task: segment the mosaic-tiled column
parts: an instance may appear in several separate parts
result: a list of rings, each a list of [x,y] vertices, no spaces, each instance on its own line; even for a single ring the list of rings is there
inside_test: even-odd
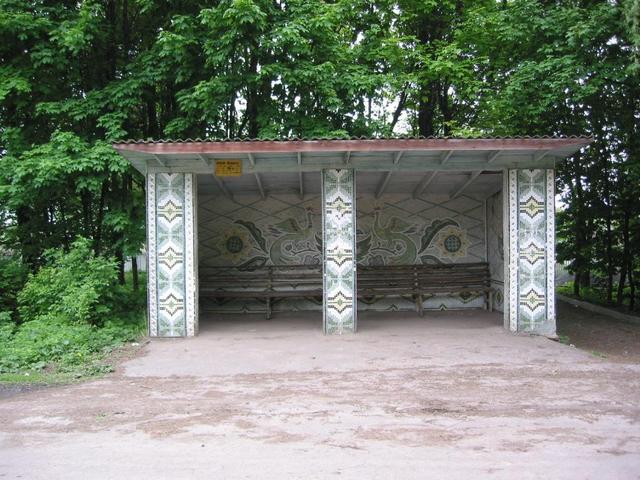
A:
[[[508,246],[507,274],[505,280],[505,295],[508,300],[505,305],[505,321],[510,331],[521,331],[553,336],[556,332],[555,297],[554,283],[555,267],[555,183],[553,170],[508,170],[506,180],[505,205],[508,211],[505,236]]]
[[[322,170],[323,208],[323,272],[324,276],[323,299],[323,321],[325,334],[353,333],[356,329],[357,306],[356,297],[356,267],[355,254],[356,224],[355,197],[355,175],[353,170],[339,169]]]
[[[197,276],[195,214],[196,193],[193,174],[150,173],[147,177],[147,223],[148,245],[148,301],[149,335],[165,337],[194,336],[197,330]]]

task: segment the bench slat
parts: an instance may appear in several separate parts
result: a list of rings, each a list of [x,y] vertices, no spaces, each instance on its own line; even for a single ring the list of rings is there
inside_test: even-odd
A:
[[[362,297],[393,296],[407,296],[415,299],[418,311],[422,314],[422,295],[458,294],[465,293],[480,293],[485,295],[488,306],[492,307],[489,264],[484,262],[430,265],[402,265],[358,266],[357,273],[357,294]],[[200,292],[203,297],[218,298],[247,298],[266,299],[268,317],[270,313],[270,302],[271,298],[318,297],[323,295],[322,267],[318,265],[281,265],[260,267],[252,270],[241,270],[236,267],[200,267]]]

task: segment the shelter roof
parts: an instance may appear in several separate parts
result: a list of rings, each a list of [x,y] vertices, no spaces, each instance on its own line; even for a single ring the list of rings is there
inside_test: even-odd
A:
[[[320,186],[315,178],[320,170],[327,168],[353,168],[361,172],[359,176],[378,197],[386,191],[404,191],[408,188],[419,194],[428,186],[434,188],[436,172],[440,181],[450,177],[452,185],[448,192],[460,194],[470,187],[476,187],[493,177],[497,186],[499,178],[482,174],[497,173],[509,168],[555,168],[556,162],[570,156],[591,143],[592,137],[523,136],[519,137],[488,137],[454,138],[450,137],[334,138],[238,139],[129,140],[114,144],[114,148],[127,159],[142,173],[162,172],[203,174],[198,182],[213,192],[231,196],[238,193],[259,193],[264,197],[270,191],[290,190],[296,188],[302,194]],[[241,160],[242,177],[223,179],[212,175],[216,160]],[[488,187],[484,189],[491,192],[495,187]]]

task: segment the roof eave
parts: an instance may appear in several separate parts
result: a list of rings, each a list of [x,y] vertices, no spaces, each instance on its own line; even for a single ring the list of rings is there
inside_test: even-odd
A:
[[[513,138],[411,138],[387,139],[359,139],[275,140],[181,141],[130,141],[112,144],[118,152],[135,152],[156,155],[185,154],[221,154],[238,153],[242,154],[261,153],[365,152],[430,151],[457,151],[546,150],[569,149],[576,151],[592,142],[592,137],[517,137]]]

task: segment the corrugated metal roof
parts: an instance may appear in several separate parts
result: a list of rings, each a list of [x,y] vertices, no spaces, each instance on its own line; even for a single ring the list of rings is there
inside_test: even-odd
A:
[[[142,172],[146,172],[150,167],[195,173],[208,172],[212,166],[208,163],[215,158],[242,159],[245,168],[252,173],[298,171],[315,171],[337,165],[349,165],[360,170],[385,171],[497,170],[505,168],[554,168],[557,158],[565,158],[591,143],[592,138],[583,136],[453,137],[437,137],[396,136],[392,137],[345,137],[341,138],[303,137],[248,139],[250,138],[129,140],[112,146]]]
[[[562,139],[593,140],[593,136],[579,135],[562,136],[554,135],[532,136],[467,136],[463,137],[447,136],[401,136],[366,136],[322,137],[288,137],[284,138],[280,137],[266,138],[218,138],[154,139],[129,139],[115,143],[112,145],[133,144],[151,144],[174,143],[214,143],[237,142],[292,142],[315,141],[336,141],[397,140],[503,140],[526,139],[530,140],[547,139]]]

